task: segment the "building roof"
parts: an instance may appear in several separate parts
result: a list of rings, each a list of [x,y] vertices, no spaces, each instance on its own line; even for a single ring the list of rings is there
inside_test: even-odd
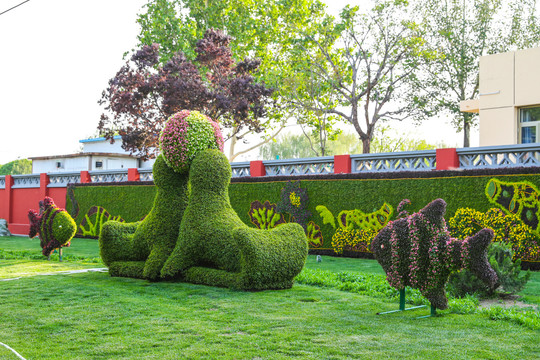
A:
[[[81,143],[95,142],[107,140],[106,139],[105,137],[98,137],[100,138],[83,139],[78,141]],[[115,140],[120,140],[122,137],[120,135],[116,135],[112,138]]]
[[[92,152],[84,152],[80,153],[61,155],[44,156],[36,157],[29,157],[30,160],[47,160],[58,159],[69,158],[84,157],[91,156],[112,157],[116,157],[131,158],[138,159],[138,157],[127,154],[117,153]]]

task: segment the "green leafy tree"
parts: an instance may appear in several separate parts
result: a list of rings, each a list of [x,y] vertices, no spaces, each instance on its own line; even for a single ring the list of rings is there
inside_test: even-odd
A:
[[[325,17],[325,5],[318,0],[284,0],[280,1],[268,0],[255,1],[251,0],[233,0],[229,1],[213,0],[200,1],[196,0],[150,0],[146,6],[146,11],[139,16],[138,21],[142,29],[138,37],[140,45],[156,43],[160,43],[160,54],[162,61],[166,61],[176,52],[181,50],[188,59],[196,56],[194,50],[196,42],[209,27],[223,30],[234,39],[231,45],[232,56],[238,60],[248,57],[261,59],[258,80],[275,89],[274,96],[274,107],[268,114],[266,121],[261,121],[261,128],[265,129],[262,141],[242,151],[235,152],[235,144],[251,131],[238,132],[233,128],[230,132],[230,145],[229,160],[268,142],[282,130],[286,122],[294,116],[303,115],[294,113],[286,96],[294,82],[294,59],[302,54],[295,51],[297,47],[295,36],[291,29],[299,29],[311,33],[311,24],[319,22]]]
[[[275,139],[259,148],[259,155],[263,160],[303,158],[319,156],[317,151],[312,148],[317,145],[317,141],[314,137],[309,138],[303,134],[288,134],[283,136],[279,136]],[[388,127],[382,127],[376,133],[371,144],[371,150],[375,153],[385,153],[407,151],[428,150],[449,147],[443,143],[432,144],[423,139],[417,139],[413,136],[409,134],[398,134]],[[326,155],[358,154],[362,152],[362,143],[358,141],[358,136],[350,132],[342,132],[333,139],[328,141],[326,145]]]
[[[424,38],[431,49],[437,54],[428,65],[423,83],[430,95],[432,103],[437,111],[451,115],[453,124],[457,131],[463,131],[465,148],[470,145],[470,130],[477,120],[477,114],[460,112],[460,101],[474,99],[479,97],[479,58],[485,55],[536,46],[540,38],[540,29],[536,15],[536,0],[513,0],[506,2],[498,0],[473,0],[469,1],[459,0],[429,0],[417,2],[418,17],[422,17],[425,28]]]
[[[17,159],[0,166],[0,175],[11,175],[28,174],[32,174],[32,161],[27,159]]]
[[[298,29],[300,36],[298,49],[304,56],[296,68],[302,75],[300,79],[313,79],[323,91],[323,95],[315,99],[309,96],[310,92],[306,82],[297,83],[292,94],[292,102],[300,109],[308,112],[329,114],[353,126],[362,144],[362,153],[369,153],[376,126],[380,120],[403,120],[409,118],[423,119],[426,115],[424,105],[426,101],[418,90],[416,70],[430,55],[423,47],[423,40],[418,26],[409,19],[409,8],[406,1],[397,0],[388,2],[378,1],[368,13],[361,13],[358,7],[345,7],[342,11],[339,20],[328,18],[319,24],[312,25],[317,31],[305,32]],[[336,94],[334,99],[328,93]]]
[[[265,160],[283,159],[304,158],[315,156],[310,144],[310,140],[302,134],[286,134],[286,135],[277,137],[266,144],[262,145],[259,149],[259,155]]]

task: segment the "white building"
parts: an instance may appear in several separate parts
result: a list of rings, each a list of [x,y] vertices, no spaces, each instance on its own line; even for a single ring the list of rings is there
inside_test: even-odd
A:
[[[33,170],[32,173],[75,172],[86,171],[115,170],[132,168],[151,169],[155,160],[142,161],[138,157],[130,155],[121,147],[122,143],[121,136],[114,136],[115,142],[112,144],[104,138],[86,139],[78,141],[83,144],[83,149],[81,153],[62,155],[35,157],[31,157]]]

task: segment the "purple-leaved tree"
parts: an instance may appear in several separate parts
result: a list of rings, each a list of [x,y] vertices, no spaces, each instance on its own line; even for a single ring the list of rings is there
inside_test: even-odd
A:
[[[157,150],[158,135],[169,116],[183,109],[197,110],[218,121],[222,128],[232,129],[228,133],[229,138],[245,128],[260,133],[263,129],[259,120],[265,116],[267,107],[272,105],[271,97],[273,90],[262,83],[257,83],[253,76],[260,64],[260,60],[248,59],[238,62],[233,59],[230,48],[231,37],[219,30],[208,29],[202,39],[198,41],[195,49],[197,56],[193,62],[188,60],[182,52],[177,52],[165,63],[160,63],[159,44],[146,45],[134,53],[126,63],[111,80],[98,103],[104,106],[106,111],[102,114],[98,127],[99,132],[112,142],[115,134],[121,135],[124,149],[144,159],[153,158]]]

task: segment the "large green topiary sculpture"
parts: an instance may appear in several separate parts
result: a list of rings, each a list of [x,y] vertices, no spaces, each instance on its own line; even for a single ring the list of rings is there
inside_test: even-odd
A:
[[[188,200],[188,175],[175,172],[165,162],[164,158],[160,155],[156,160],[153,169],[154,182],[157,190],[153,206],[149,214],[141,222],[131,223],[122,223],[114,221],[109,221],[103,224],[99,240],[100,251],[103,261],[109,268],[110,275],[158,280],[163,265],[174,248],[178,235],[178,231]]]
[[[161,271],[162,276],[168,278],[177,277],[189,282],[218,286],[252,290],[290,288],[296,275],[302,270],[307,254],[307,242],[303,228],[296,223],[284,224],[271,230],[264,230],[249,228],[242,222],[230,204],[228,191],[231,175],[230,165],[226,157],[218,150],[206,150],[197,155],[193,161],[189,173],[191,188],[189,204],[184,214],[176,247]]]

